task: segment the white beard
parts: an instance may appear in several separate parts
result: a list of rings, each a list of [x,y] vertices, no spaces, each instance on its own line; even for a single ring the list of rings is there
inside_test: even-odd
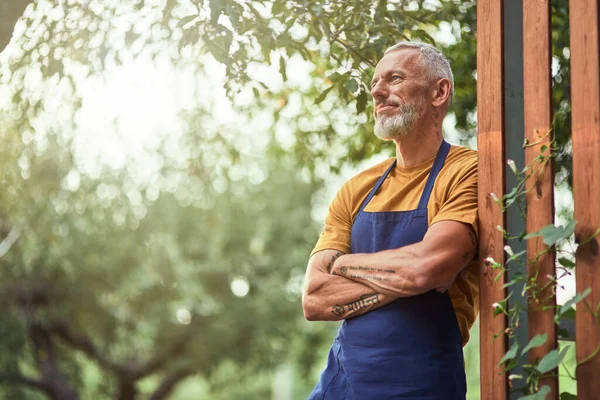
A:
[[[377,137],[384,140],[400,139],[408,134],[418,119],[419,116],[416,108],[414,104],[403,104],[398,106],[398,109],[395,115],[388,117],[385,114],[377,118],[374,128],[374,132]]]

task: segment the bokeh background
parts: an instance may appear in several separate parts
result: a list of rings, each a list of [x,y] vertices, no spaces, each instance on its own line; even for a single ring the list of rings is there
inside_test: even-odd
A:
[[[476,5],[474,1],[130,0],[13,0],[0,3],[0,399],[263,399],[286,400],[306,398],[318,378],[337,327],[335,323],[304,322],[299,301],[307,258],[317,239],[328,204],[341,184],[362,168],[391,155],[395,149],[374,139],[368,81],[384,49],[400,40],[422,40],[439,46],[449,58],[455,73],[456,97],[444,125],[447,141],[476,148]],[[567,0],[553,0],[553,74],[557,155],[558,218],[570,218],[570,108],[568,82]],[[470,400],[479,398],[478,325],[465,349]],[[561,381],[561,391],[574,386],[568,376]],[[572,351],[565,365],[573,367]]]

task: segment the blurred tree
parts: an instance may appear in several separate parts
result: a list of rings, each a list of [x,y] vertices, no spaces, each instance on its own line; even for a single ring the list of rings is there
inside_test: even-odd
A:
[[[299,303],[305,260],[319,230],[311,217],[311,197],[317,184],[301,181],[292,162],[275,164],[267,159],[245,161],[245,166],[260,169],[252,176],[220,176],[207,167],[205,171],[172,170],[164,177],[181,182],[172,192],[158,193],[156,186],[138,187],[121,173],[104,174],[98,180],[77,172],[72,155],[64,152],[55,135],[34,138],[32,145],[24,145],[10,120],[4,118],[2,142],[9,145],[0,162],[2,222],[8,233],[1,243],[0,272],[1,325],[4,334],[0,340],[0,381],[8,397],[19,398],[19,384],[40,390],[53,399],[102,398],[134,399],[141,379],[154,376],[156,384],[148,394],[151,399],[164,399],[183,378],[193,375],[209,378],[225,362],[240,366],[240,378],[281,362],[289,351],[288,339],[302,321]],[[108,383],[93,394],[84,386],[83,365],[92,360]],[[47,141],[43,150],[36,150],[38,141]]]

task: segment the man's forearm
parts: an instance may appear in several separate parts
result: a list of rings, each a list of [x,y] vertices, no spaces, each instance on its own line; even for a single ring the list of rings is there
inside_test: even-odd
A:
[[[330,273],[367,285],[380,293],[396,297],[407,297],[417,295],[435,289],[442,290],[452,284],[459,272],[465,267],[475,254],[476,248],[476,239],[470,228],[461,223],[453,221],[441,221],[431,226],[424,240],[410,245],[374,253],[354,254],[343,255],[336,259]]]
[[[393,301],[396,297],[390,296],[374,290],[370,287],[361,283],[350,280],[341,276],[337,276],[324,273],[319,273],[314,275],[311,283],[307,288],[303,296],[303,306],[306,318],[309,320],[336,321],[355,317],[376,309]]]
[[[406,297],[423,293],[428,290],[422,273],[418,273],[418,256],[411,254],[409,248],[402,252],[396,251],[387,251],[378,253],[345,255],[337,260],[331,270],[332,274],[363,284],[378,292],[389,296],[400,297]]]
[[[386,295],[363,284],[340,276],[331,275],[330,273],[336,260],[343,256],[342,252],[334,250],[325,250],[314,255],[309,261],[302,301],[305,317],[310,320],[335,321],[358,316],[378,308],[393,301],[396,297]]]

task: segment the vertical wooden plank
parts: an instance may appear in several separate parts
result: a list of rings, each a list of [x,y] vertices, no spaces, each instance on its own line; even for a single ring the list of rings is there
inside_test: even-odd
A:
[[[478,173],[479,178],[478,203],[480,219],[480,257],[481,263],[480,298],[481,400],[503,400],[508,398],[508,382],[506,374],[501,375],[497,364],[507,350],[506,330],[506,319],[502,313],[494,318],[492,305],[505,297],[506,290],[501,288],[506,279],[502,275],[497,281],[493,280],[499,271],[490,267],[493,265],[485,260],[489,257],[502,264],[504,263],[504,239],[502,233],[495,228],[499,225],[504,229],[505,223],[503,214],[489,193],[494,193],[500,198],[504,192],[505,175],[504,154],[503,54],[503,17],[502,2],[497,0],[479,0],[477,7],[477,60],[478,152],[479,156]],[[496,334],[500,335],[494,340]]]
[[[529,144],[525,149],[525,163],[531,166],[531,175],[526,183],[527,194],[526,199],[527,208],[526,225],[527,232],[535,232],[554,222],[553,169],[552,161],[541,163],[535,160],[540,155],[543,145],[547,149],[542,153],[548,157],[550,152],[552,113],[551,64],[551,28],[550,19],[551,15],[550,0],[531,0],[523,2],[524,123],[525,137]],[[538,334],[548,333],[548,339],[545,344],[529,351],[529,359],[531,363],[538,361],[549,352],[557,348],[557,330],[554,320],[556,300],[552,286],[548,284],[555,275],[555,256],[553,252],[548,252],[536,260],[536,256],[547,249],[542,237],[527,239],[528,276],[534,278],[539,288],[547,287],[544,291],[536,293],[535,298],[529,300],[528,314],[529,339]],[[542,379],[539,384],[549,386],[552,391],[545,400],[556,400],[558,396],[558,377],[554,376]],[[545,310],[542,310],[542,306],[553,306]],[[552,374],[557,375],[558,370],[553,370]]]
[[[598,26],[599,10],[598,0],[570,0],[571,91],[572,105],[573,178],[573,188],[575,203],[574,211],[577,222],[575,233],[575,240],[580,243],[591,237],[600,226],[600,93],[599,34]],[[578,363],[583,362],[577,369],[578,398],[582,400],[597,399],[600,393],[600,354],[588,359],[600,345],[600,327],[583,303],[577,306],[576,329],[576,352]],[[600,270],[599,237],[597,236],[586,244],[578,247],[576,258],[576,278],[577,292],[583,292],[587,287],[592,289],[591,295],[584,300],[595,312],[600,301]]]

